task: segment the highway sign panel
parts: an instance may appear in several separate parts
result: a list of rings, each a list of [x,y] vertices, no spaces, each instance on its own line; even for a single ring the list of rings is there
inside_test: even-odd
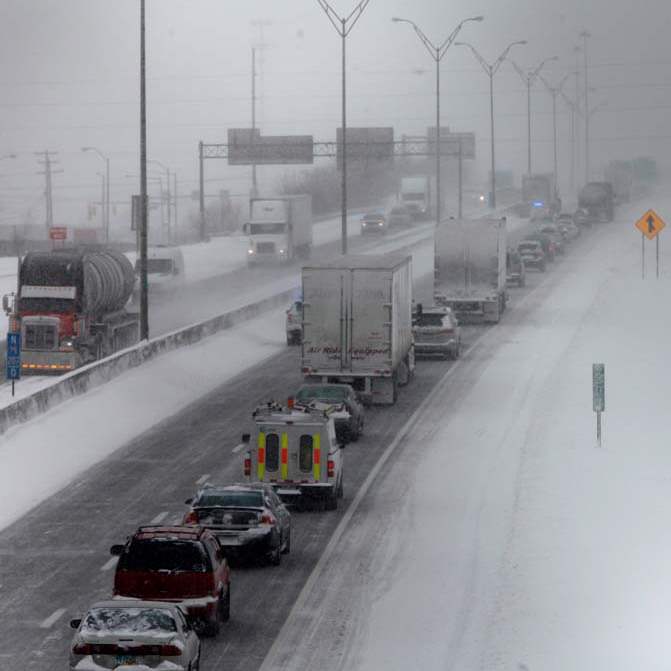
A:
[[[21,373],[21,336],[20,332],[7,332],[6,375],[6,380],[16,380],[20,379]]]
[[[63,227],[59,226],[60,227],[50,227],[49,232],[49,238],[54,241],[59,240],[57,241],[62,241],[67,239],[67,227]]]
[[[262,136],[258,129],[228,129],[228,165],[271,165],[294,164],[310,164],[314,163],[313,140],[313,135],[279,136]]]
[[[605,364],[593,363],[593,410],[596,412],[601,412],[605,411]]]
[[[650,209],[635,223],[635,227],[640,230],[642,234],[650,240],[654,239],[665,227],[665,223],[654,210]]]
[[[441,155],[448,157],[457,157],[461,154],[462,159],[475,159],[475,134],[471,132],[451,132],[447,127],[441,127],[440,132],[441,139],[440,146]],[[435,155],[435,149],[436,127],[429,127],[427,130],[427,137],[430,147],[430,152]]]
[[[394,127],[347,127],[346,138],[346,153],[348,161],[385,161],[392,162],[394,158]],[[342,164],[342,127],[336,129],[336,158],[338,169]]]

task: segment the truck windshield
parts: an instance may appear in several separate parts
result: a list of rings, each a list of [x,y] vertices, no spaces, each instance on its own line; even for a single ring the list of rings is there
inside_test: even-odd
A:
[[[249,231],[250,235],[277,234],[283,234],[286,230],[286,223],[249,223]]]

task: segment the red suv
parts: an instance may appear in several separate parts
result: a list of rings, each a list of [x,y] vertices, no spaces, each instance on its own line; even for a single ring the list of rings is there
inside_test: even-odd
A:
[[[219,631],[221,622],[228,620],[230,615],[230,570],[222,549],[213,533],[205,528],[189,526],[143,526],[123,545],[113,545],[110,550],[112,555],[119,556],[114,583],[114,595],[145,600],[178,602],[201,631],[208,636],[215,636]]]

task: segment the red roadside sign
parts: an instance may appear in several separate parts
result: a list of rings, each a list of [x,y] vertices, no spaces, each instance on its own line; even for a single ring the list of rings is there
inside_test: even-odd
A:
[[[54,241],[59,240],[67,240],[67,227],[51,227],[49,230],[49,238]]]

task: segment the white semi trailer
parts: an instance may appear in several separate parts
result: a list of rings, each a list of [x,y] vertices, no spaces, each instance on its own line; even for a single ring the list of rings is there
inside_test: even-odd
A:
[[[498,322],[506,304],[507,299],[506,284],[506,219],[483,218],[479,219],[446,219],[435,228],[435,298],[437,303],[451,307],[461,322]]]
[[[396,401],[398,386],[408,383],[414,368],[414,354],[412,328],[412,276],[411,257],[392,254],[366,256],[346,255],[333,262],[302,268],[303,313],[302,371],[307,381],[342,382],[351,384],[366,403],[392,404]]]

